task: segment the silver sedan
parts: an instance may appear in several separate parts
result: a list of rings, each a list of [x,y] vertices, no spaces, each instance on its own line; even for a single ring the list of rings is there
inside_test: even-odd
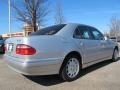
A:
[[[89,66],[102,61],[112,59],[110,60],[117,61],[118,57],[119,51],[117,43],[114,42],[104,37],[102,33],[95,28],[91,26],[81,24],[77,24],[73,23],[71,24],[66,24],[56,25],[44,28],[38,31],[31,34],[30,36],[26,37],[17,37],[11,38],[6,40],[5,44],[6,50],[5,56],[5,60],[9,67],[18,72],[25,75],[42,75],[59,74],[64,80],[69,81],[75,80],[75,79],[79,77],[81,70]]]

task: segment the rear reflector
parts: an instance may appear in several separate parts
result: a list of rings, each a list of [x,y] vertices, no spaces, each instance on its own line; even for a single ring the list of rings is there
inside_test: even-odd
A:
[[[18,44],[16,48],[16,54],[25,55],[32,55],[36,53],[36,51],[33,47],[23,44]]]

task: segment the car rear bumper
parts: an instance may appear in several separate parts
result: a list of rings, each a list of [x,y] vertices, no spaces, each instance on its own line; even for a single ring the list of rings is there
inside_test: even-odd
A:
[[[22,61],[26,61],[23,59],[24,60],[20,60],[17,58],[12,57],[7,55],[4,55],[4,59],[10,68],[11,68],[17,72],[18,72],[25,75],[46,75],[55,74],[59,74],[59,71],[62,64],[62,59],[53,59],[55,60],[51,59],[50,61],[50,59],[44,60],[38,60],[40,61],[32,60],[35,62],[27,62],[29,61],[23,62],[19,62]]]

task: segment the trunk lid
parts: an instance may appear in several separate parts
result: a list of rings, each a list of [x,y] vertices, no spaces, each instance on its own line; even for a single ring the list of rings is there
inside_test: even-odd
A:
[[[51,52],[53,51],[53,47],[56,48],[58,48],[58,45],[60,45],[60,37],[53,35],[54,36],[49,35],[51,36],[47,35],[42,35],[44,36],[40,35],[42,36],[35,36],[23,37],[19,37],[11,38],[7,40],[6,39],[5,45],[6,49],[7,49],[5,53],[5,54],[16,58],[28,60],[31,59],[43,59],[44,57],[49,58],[50,58]],[[24,44],[32,47],[36,49],[36,53],[33,55],[22,55],[16,54],[16,46],[19,44]],[[45,56],[45,53],[47,53],[47,56]]]

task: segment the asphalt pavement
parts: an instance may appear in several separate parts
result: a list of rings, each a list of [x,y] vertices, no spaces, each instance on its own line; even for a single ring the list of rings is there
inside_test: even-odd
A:
[[[38,76],[34,77],[26,76],[20,74],[14,71],[7,67],[7,66],[3,59],[3,55],[0,55],[0,90],[120,90],[120,61],[114,62],[110,61],[110,60],[94,65],[83,70],[82,69],[81,75],[77,80],[70,82],[64,82],[63,79],[62,81],[58,75],[42,76]]]

